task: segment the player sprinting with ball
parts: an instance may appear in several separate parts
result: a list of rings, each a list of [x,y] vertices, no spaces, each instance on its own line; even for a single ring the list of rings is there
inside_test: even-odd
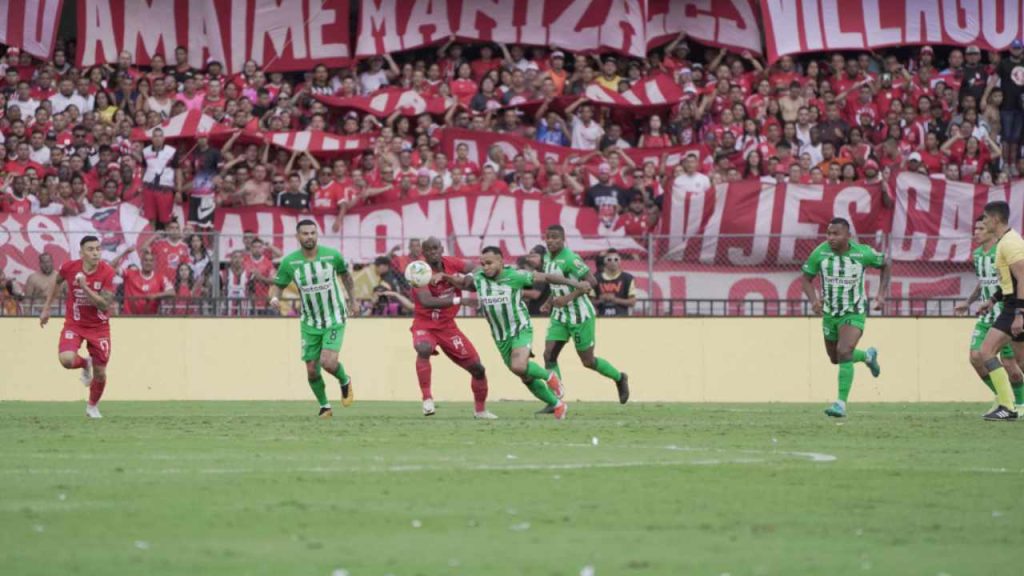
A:
[[[114,268],[102,260],[99,238],[87,235],[80,242],[81,259],[67,261],[61,266],[57,279],[44,304],[40,316],[40,326],[45,328],[50,316],[50,306],[59,293],[61,285],[66,281],[69,285],[64,324],[61,330],[58,352],[59,361],[64,368],[71,370],[81,369],[81,382],[89,387],[89,397],[86,409],[87,417],[97,419],[102,417],[97,405],[104,393],[106,382],[106,369],[111,353],[111,342],[108,312],[114,301]],[[88,346],[89,358],[79,357],[78,352],[83,342]]]
[[[846,405],[853,381],[855,363],[865,363],[874,377],[879,377],[878,351],[874,348],[857,349],[866,322],[867,300],[864,283],[866,268],[877,268],[881,270],[879,290],[875,298],[874,310],[881,310],[884,304],[884,296],[888,290],[891,271],[884,256],[868,246],[852,241],[849,222],[842,218],[833,218],[826,229],[826,241],[817,246],[803,266],[802,286],[815,314],[823,314],[823,330],[826,351],[832,364],[838,364],[838,400],[824,411],[828,416],[840,418],[846,416]],[[815,276],[820,276],[822,295],[820,299],[812,283]]]
[[[444,279],[444,275],[469,274],[476,268],[474,264],[460,259],[443,255],[443,246],[437,238],[429,237],[422,244],[423,258],[435,275],[426,286],[415,287],[413,291],[414,317],[411,328],[414,348],[417,354],[416,371],[423,402],[423,415],[428,416],[434,415],[436,411],[431,389],[431,356],[436,355],[439,347],[449,359],[469,373],[471,377],[470,385],[474,399],[474,417],[478,419],[497,419],[495,415],[486,409],[488,386],[484,367],[474,346],[467,336],[459,329],[455,321],[462,302],[461,291]]]
[[[277,275],[269,292],[271,309],[277,309],[282,289],[294,282],[299,290],[301,305],[300,327],[302,347],[302,359],[306,365],[308,382],[320,406],[318,417],[329,418],[334,414],[327,398],[321,367],[337,379],[341,389],[342,407],[348,407],[354,402],[352,382],[339,359],[339,353],[343,342],[349,308],[354,309],[353,281],[346,262],[339,251],[318,245],[318,229],[314,221],[305,218],[299,222],[296,228],[300,249],[284,257],[279,265]],[[338,280],[339,275],[342,279],[349,301],[344,300]]]
[[[549,276],[542,273],[517,270],[509,266],[505,266],[501,249],[490,245],[482,250],[479,267],[470,275],[457,276],[445,273],[440,277],[456,288],[475,291],[482,311],[490,326],[493,338],[506,366],[523,381],[533,395],[550,407],[556,419],[565,419],[568,405],[555,393],[562,388],[558,375],[553,371],[549,371],[530,360],[533,331],[527,307],[522,298],[522,289],[531,286],[536,282],[545,282],[555,285],[567,285],[587,292],[590,288],[589,283],[561,276]]]
[[[972,254],[972,260],[979,283],[967,300],[957,305],[954,311],[959,315],[967,314],[972,303],[979,299],[988,303],[999,288],[999,275],[996,268],[996,237],[989,234],[981,216],[974,224],[974,242],[979,245]],[[971,336],[969,358],[972,366],[989,390],[995,393],[995,389],[988,371],[984,367],[981,349],[983,343],[994,322],[1002,312],[1003,304],[1000,300],[986,311],[979,313]],[[999,350],[1000,361],[1008,373],[1012,388],[1015,403],[1019,405],[1024,404],[1024,377],[1011,345],[1007,344]],[[998,403],[988,410],[996,410]]]

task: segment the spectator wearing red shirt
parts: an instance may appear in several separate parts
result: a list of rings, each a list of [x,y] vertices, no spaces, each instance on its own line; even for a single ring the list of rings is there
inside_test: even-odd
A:
[[[124,303],[121,313],[125,315],[155,315],[159,313],[160,300],[173,295],[173,286],[170,280],[165,276],[156,271],[154,254],[149,250],[144,250],[140,256],[141,267],[131,265],[119,273],[123,278],[124,294]],[[120,270],[124,260],[134,249],[130,248],[125,252],[117,257],[112,264],[115,270]]]
[[[165,277],[173,278],[180,263],[189,262],[189,252],[188,245],[184,242],[180,224],[175,220],[170,220],[162,237],[152,236],[143,244],[143,251],[150,248],[155,256],[156,266],[156,271]]]
[[[270,285],[273,283],[276,268],[271,260],[265,254],[265,243],[259,238],[254,238],[247,252],[243,258],[243,268],[251,280],[252,284],[251,294],[255,300],[257,310],[265,309]]]

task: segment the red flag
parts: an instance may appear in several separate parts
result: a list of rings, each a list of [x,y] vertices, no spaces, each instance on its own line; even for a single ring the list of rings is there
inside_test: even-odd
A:
[[[387,117],[397,111],[406,116],[413,116],[425,113],[441,116],[445,114],[447,107],[443,97],[429,96],[424,96],[413,90],[404,90],[400,88],[388,88],[368,96],[340,97],[318,95],[314,97],[328,107],[342,109],[353,109],[372,114],[378,117]]]
[[[167,119],[159,126],[163,131],[166,140],[191,139],[202,137],[214,137],[218,136],[229,137],[234,131],[230,128],[223,126],[212,117],[197,111],[188,111]],[[131,139],[139,141],[151,139],[154,128],[146,130],[139,128],[132,129]]]
[[[371,148],[372,144],[369,137],[365,136],[344,137],[320,131],[309,131],[283,132],[265,133],[266,141],[269,143],[291,151],[308,152],[313,155],[328,156],[365,151]]]

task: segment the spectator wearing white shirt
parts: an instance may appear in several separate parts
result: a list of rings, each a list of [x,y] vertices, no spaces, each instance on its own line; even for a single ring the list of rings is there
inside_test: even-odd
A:
[[[370,59],[369,63],[370,69],[361,73],[359,77],[360,86],[362,94],[366,95],[374,93],[381,88],[386,86],[394,79],[400,75],[400,70],[389,54],[385,54],[383,57],[377,56]],[[388,65],[388,70],[384,70],[384,62],[386,58]]]
[[[67,78],[61,80],[58,92],[49,98],[51,105],[53,114],[63,113],[69,106],[74,105],[82,113],[89,111],[87,108],[87,103],[85,99],[75,92],[73,83],[71,79]]]
[[[604,134],[604,129],[594,118],[594,110],[591,105],[581,105],[587,101],[586,97],[581,97],[566,108],[565,112],[571,116],[571,140],[572,148],[587,150],[597,150]],[[575,109],[579,107],[579,115],[575,114]]]
[[[31,88],[28,82],[23,81],[18,83],[15,95],[8,100],[7,107],[14,106],[18,107],[21,113],[21,118],[24,120],[32,118],[35,114],[36,109],[40,106],[40,102],[31,97]]]
[[[44,166],[49,164],[51,159],[51,149],[45,145],[45,135],[41,129],[37,129],[32,132],[29,140],[30,148],[29,158],[31,161]]]
[[[674,178],[672,184],[672,197],[673,203],[684,203],[688,194],[705,194],[711,187],[711,183],[709,178],[705,175],[697,171],[698,160],[695,154],[688,154],[683,161],[683,172]]]
[[[142,161],[145,167],[143,178],[143,210],[147,219],[154,223],[157,229],[161,230],[171,221],[176,193],[177,173],[176,149],[165,144],[163,129],[157,128],[153,130],[151,145],[144,148],[142,154]]]

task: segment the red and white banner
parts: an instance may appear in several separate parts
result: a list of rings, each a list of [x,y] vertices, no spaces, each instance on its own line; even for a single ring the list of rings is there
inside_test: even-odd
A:
[[[743,181],[714,187],[703,193],[674,193],[669,188],[663,210],[663,232],[669,236],[666,257],[673,260],[714,265],[751,267],[758,266],[793,265],[803,261],[813,248],[822,241],[828,221],[835,217],[843,217],[851,222],[852,230],[863,242],[875,244],[874,238],[889,230],[890,216],[883,206],[881,190],[879,186],[773,184],[756,181]]]
[[[164,121],[159,127],[163,132],[165,139],[170,141],[184,139],[193,139],[201,137],[230,137],[234,130],[218,122],[212,117],[197,111],[187,111],[172,117]],[[147,129],[133,128],[131,134],[131,140],[143,141],[151,139],[152,135],[156,128]]]
[[[265,134],[266,142],[290,151],[301,152],[308,152],[316,156],[335,156],[350,153],[356,153],[372,149],[372,140],[366,136],[343,137],[320,131],[300,131],[298,132],[271,132]]]
[[[343,219],[341,237],[324,237],[323,242],[342,251],[347,258],[355,262],[369,262],[397,245],[405,246],[409,238],[453,238],[452,255],[474,258],[486,246],[499,245],[509,257],[525,256],[533,246],[543,243],[544,228],[554,224],[563,225],[574,250],[585,253],[603,250],[613,246],[622,251],[635,251],[643,248],[620,230],[608,230],[600,224],[596,211],[561,205],[549,200],[521,195],[466,194],[433,196],[404,202],[361,207],[348,212]],[[252,231],[263,238],[272,238],[284,252],[299,249],[293,232],[299,219],[314,218],[324,231],[332,230],[336,216],[327,214],[313,215],[275,208],[218,209],[214,224],[221,234],[220,254],[227,254],[242,248],[242,231]]]
[[[683,89],[666,74],[657,74],[633,85],[630,89],[622,93],[608,89],[597,84],[593,84],[587,87],[585,94],[592,102],[598,105],[604,105],[615,108],[624,108],[633,114],[652,113],[658,110],[668,108],[680,102],[684,97]]]
[[[739,52],[746,50],[756,54],[762,54],[761,34],[755,0],[647,0],[647,14],[646,35],[648,49],[671,40],[684,30],[688,38],[704,44],[732,49]]]
[[[0,44],[18,48],[34,56],[45,59],[50,57],[54,49],[59,21],[63,6],[63,0],[5,0],[0,3]]]
[[[128,203],[122,203],[117,206],[96,210],[87,216],[62,217],[0,213],[0,268],[6,277],[23,284],[30,274],[39,270],[38,257],[44,253],[52,255],[56,269],[67,260],[79,257],[79,243],[85,235],[99,236],[105,260],[111,260],[130,246],[136,246],[140,235],[148,228],[148,221],[142,216],[138,207]]]
[[[413,90],[404,90],[400,88],[390,88],[381,90],[369,96],[341,97],[319,95],[314,97],[330,108],[356,110],[371,114],[380,118],[388,117],[397,111],[406,116],[413,116],[425,113],[440,116],[446,113],[446,105],[443,97],[424,96]]]
[[[514,135],[450,128],[440,131],[441,150],[453,161],[456,157],[456,149],[459,144],[466,144],[469,150],[467,157],[481,167],[487,160],[487,153],[494,144],[500,146],[509,160],[529,149],[536,153],[539,162],[543,163],[548,158],[552,158],[560,164],[570,157],[583,157],[587,151],[561,146],[550,145]],[[639,166],[651,160],[660,166],[663,160],[666,167],[676,166],[687,155],[696,155],[699,161],[703,160],[704,154],[700,146],[680,146],[668,148],[630,148],[622,151]],[[602,157],[596,156],[591,161],[597,163],[602,162]]]
[[[1017,181],[1007,186],[987,186],[933,179],[919,174],[904,172],[895,177],[895,207],[892,220],[892,254],[894,260],[937,262],[964,262],[970,259],[974,221],[981,215],[986,203],[993,201],[1006,201],[1011,205],[1010,226],[1016,230],[1021,230],[1024,223],[1024,181]]]
[[[411,49],[441,42],[453,35],[462,40],[558,47],[578,52],[614,51],[642,58],[646,55],[644,0],[614,0],[607,2],[594,2],[590,0],[512,0],[506,1],[448,0],[367,0],[361,3],[356,49],[356,56],[363,57]]]
[[[309,70],[321,63],[334,67],[350,63],[349,0],[78,0],[77,62],[84,67],[117,61],[120,51],[128,50],[135,64],[147,65],[154,54],[162,54],[170,67],[174,65],[174,49],[181,45],[189,50],[189,64],[194,68],[203,68],[210,60],[222,63],[229,73],[241,72],[245,61],[252,60],[265,69],[274,71]]]
[[[931,0],[927,1],[905,0],[760,0],[769,61],[774,61],[783,55],[807,52],[873,49],[890,46],[933,44],[960,45],[978,44],[984,50],[1005,50],[1013,40],[1024,36],[1024,0]]]

